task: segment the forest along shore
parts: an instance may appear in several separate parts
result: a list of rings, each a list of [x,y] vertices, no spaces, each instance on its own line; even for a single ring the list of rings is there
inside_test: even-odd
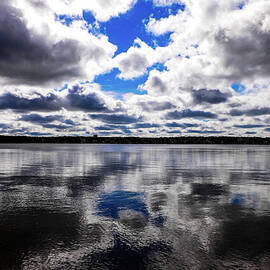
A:
[[[238,144],[261,145],[270,145],[270,137],[265,138],[257,137],[221,137],[223,136],[215,137],[151,137],[105,137],[91,136],[87,137],[81,136],[70,136],[48,137],[41,137],[19,136],[0,136],[0,143],[40,143],[71,144]]]

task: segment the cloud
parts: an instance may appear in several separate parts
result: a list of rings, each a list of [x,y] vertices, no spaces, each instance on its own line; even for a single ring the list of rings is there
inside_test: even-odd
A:
[[[185,129],[188,128],[194,127],[198,127],[200,126],[199,124],[185,123],[181,123],[181,124],[174,122],[170,123],[165,124],[166,127],[170,127],[175,128],[177,127]]]
[[[81,26],[74,25],[68,27],[55,20],[55,13],[47,7],[45,2],[41,12],[37,2],[23,0],[21,1],[1,2],[0,7],[0,76],[2,85],[8,84],[21,85],[21,84],[30,85],[60,85],[64,82],[73,82],[80,79],[85,80],[90,78],[99,73],[107,70],[111,59],[116,49],[108,40],[105,36],[96,37],[88,33],[88,31]],[[93,65],[96,69],[90,69]]]
[[[163,58],[164,63],[167,67],[168,72],[164,72],[171,82],[170,88],[175,92],[179,89],[219,89],[222,93],[233,84],[240,83],[248,90],[248,85],[252,86],[255,81],[267,81],[270,71],[270,50],[268,45],[270,38],[270,30],[268,16],[270,9],[270,3],[266,0],[254,0],[246,1],[243,8],[239,9],[239,1],[235,0],[222,1],[214,0],[205,1],[203,0],[184,0],[186,7],[184,12],[180,11],[176,14],[168,17],[159,19],[151,18],[146,25],[146,29],[156,35],[160,35],[171,32],[171,42],[166,48],[162,48],[162,54],[169,56]],[[154,50],[161,55],[161,49]],[[160,2],[166,4],[166,0]],[[162,81],[165,75],[160,78]]]
[[[234,127],[244,129],[256,128],[260,128],[265,127],[265,125],[253,124],[248,124],[246,125],[234,125]]]
[[[234,109],[230,111],[230,115],[233,116],[244,116],[242,115],[250,116],[254,116],[269,115],[270,113],[270,108],[268,107],[265,107],[261,108],[255,108],[251,109],[243,110]]]
[[[40,4],[45,5],[53,11],[59,14],[68,14],[73,16],[77,15],[81,16],[84,10],[91,12],[96,19],[96,20],[104,22],[109,20],[113,17],[119,16],[120,14],[124,13],[133,7],[138,0],[93,0],[89,1],[81,0],[71,0],[67,1],[59,0],[53,0],[55,1],[47,0],[41,1],[37,0],[35,1],[31,0],[32,4]]]
[[[47,95],[42,95],[41,93],[35,92],[34,92],[31,97],[25,97],[18,95],[14,93],[5,93],[0,96],[0,110],[13,109],[11,110],[22,111],[42,111],[46,112],[55,111],[59,111],[61,108],[61,99],[57,96],[56,95],[51,93]]]
[[[138,122],[142,120],[141,117],[137,117],[132,115],[118,114],[90,114],[89,116],[91,119],[101,121],[105,123],[114,124],[130,124]]]
[[[139,129],[145,129],[154,128],[158,128],[162,126],[158,124],[142,123],[138,123],[132,128]]]
[[[47,129],[53,129],[57,132],[65,130],[72,128],[77,125],[73,121],[69,119],[65,119],[62,115],[49,115],[45,116],[38,114],[29,114],[21,116],[20,121],[29,122],[33,124],[39,125]],[[60,125],[59,123],[60,121]]]
[[[168,134],[181,134],[181,131],[177,130],[173,130],[171,131],[167,131]]]
[[[175,105],[170,102],[166,101],[162,102],[152,101],[142,101],[137,103],[137,105],[141,107],[143,110],[144,111],[149,111],[147,112],[154,111],[163,111],[172,109],[176,108],[176,105]]]
[[[17,90],[13,92],[9,92],[3,93],[0,97],[0,110],[4,110],[9,109],[17,111],[26,112],[30,111],[47,112],[59,111],[63,108],[70,111],[97,112],[109,112],[122,110],[122,103],[119,101],[117,101],[101,92],[101,91],[97,85],[91,84],[82,86],[77,84],[68,89],[61,93],[55,92],[47,92],[47,94],[41,92],[35,91],[28,91]]]
[[[226,131],[222,131],[208,130],[190,130],[186,131],[189,133],[204,134],[221,134],[225,132]]]
[[[185,1],[181,0],[153,0],[153,3],[157,6],[169,6],[173,4],[181,4]]]
[[[42,125],[44,128],[53,129],[57,131],[66,130],[70,128],[71,127],[66,125],[50,124],[44,124]]]
[[[220,90],[213,90],[202,89],[198,90],[193,90],[192,93],[193,99],[195,104],[208,103],[213,104],[217,104],[226,102],[228,99],[229,95],[221,92]]]
[[[63,117],[59,115],[42,116],[38,114],[27,114],[29,115],[24,115],[19,119],[22,121],[30,122],[39,124],[43,124],[50,123],[56,121],[62,121],[63,119]]]
[[[66,99],[63,103],[65,108],[69,109],[70,110],[90,112],[109,112],[115,110],[117,110],[116,106],[118,105],[113,100],[101,93],[101,91],[97,91],[97,89],[89,87],[84,87],[77,85],[74,86],[68,90],[68,95],[67,93]],[[120,104],[119,101],[118,104]],[[115,107],[112,106],[115,105]]]
[[[213,113],[209,112],[201,111],[195,111],[188,109],[181,111],[176,111],[178,110],[171,112],[167,113],[165,117],[167,120],[171,120],[185,118],[197,118],[212,119],[217,118],[217,115]]]

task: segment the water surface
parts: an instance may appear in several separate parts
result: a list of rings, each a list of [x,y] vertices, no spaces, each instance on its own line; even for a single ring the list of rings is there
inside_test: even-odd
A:
[[[181,145],[0,145],[0,269],[168,269],[270,269],[270,147],[263,146]]]

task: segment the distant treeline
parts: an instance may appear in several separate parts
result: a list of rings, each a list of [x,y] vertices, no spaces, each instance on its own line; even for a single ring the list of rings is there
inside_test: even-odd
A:
[[[42,143],[69,144],[247,144],[266,145],[270,144],[270,138],[252,137],[161,137],[157,138],[135,137],[99,137],[95,136],[91,137],[71,137],[67,136],[55,137],[39,137],[17,136],[0,136],[0,143]]]

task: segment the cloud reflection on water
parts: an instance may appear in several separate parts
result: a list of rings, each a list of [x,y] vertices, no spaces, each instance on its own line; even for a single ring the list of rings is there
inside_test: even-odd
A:
[[[53,269],[168,269],[211,269],[219,267],[228,268],[238,265],[245,267],[262,267],[269,262],[270,242],[267,232],[270,222],[270,188],[269,184],[270,160],[270,148],[253,146],[220,146],[104,145],[0,145],[0,161],[3,165],[0,171],[0,260],[4,269],[36,269],[42,267]]]

